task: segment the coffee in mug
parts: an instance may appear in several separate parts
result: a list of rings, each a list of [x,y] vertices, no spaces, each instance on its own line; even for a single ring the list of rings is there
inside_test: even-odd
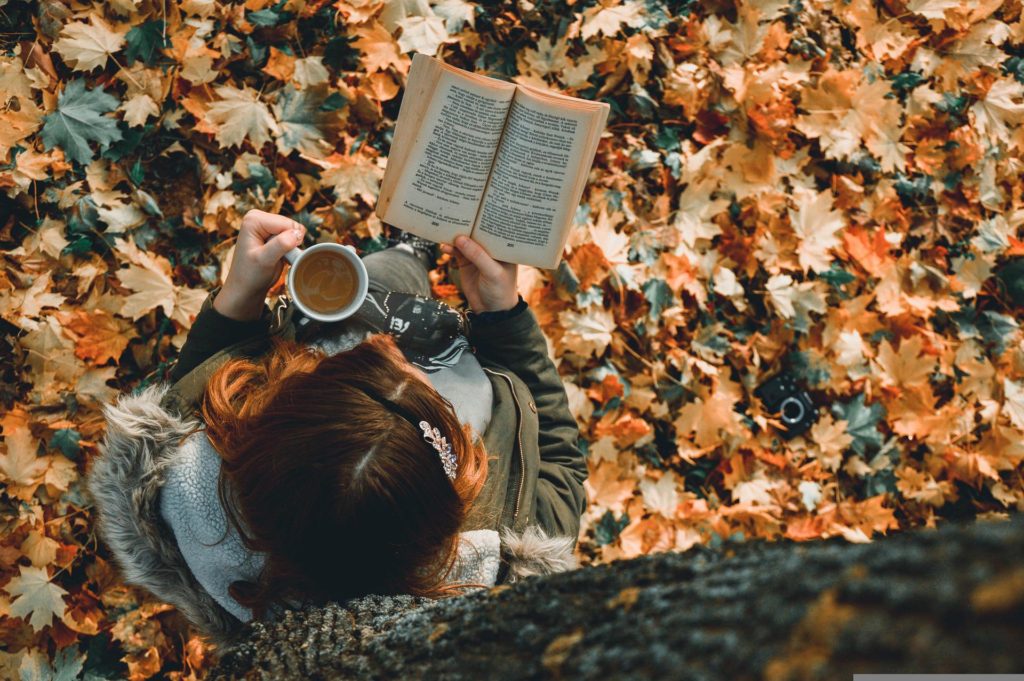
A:
[[[292,265],[286,280],[287,289],[293,301],[302,313],[311,318],[325,322],[332,322],[346,318],[358,310],[367,294],[368,278],[365,267],[355,251],[350,247],[330,242],[317,244],[305,250],[295,248],[284,256]]]
[[[323,314],[331,314],[346,307],[351,301],[358,289],[358,279],[355,269],[343,255],[333,250],[322,250],[310,254],[299,260],[294,277],[295,292],[305,305],[315,312]]]

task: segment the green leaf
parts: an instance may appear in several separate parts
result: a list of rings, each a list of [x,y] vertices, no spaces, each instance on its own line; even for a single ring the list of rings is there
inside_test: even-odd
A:
[[[141,184],[144,178],[144,170],[140,159],[137,159],[129,170],[128,175],[133,184],[137,186]]]
[[[629,525],[630,520],[628,514],[623,514],[617,521],[609,509],[601,518],[595,526],[595,541],[600,546],[606,545],[615,541],[623,529]]]
[[[672,151],[678,151],[681,147],[680,143],[682,128],[675,126],[660,126],[654,140],[657,148],[667,152]]]
[[[852,448],[861,455],[865,454],[869,446],[874,449],[880,448],[882,443],[882,433],[877,429],[877,425],[884,413],[884,408],[879,402],[866,407],[864,395],[860,393],[856,398],[844,404],[838,402],[831,407],[834,417],[847,421],[847,432],[853,439]]]
[[[52,667],[44,651],[36,650],[28,651],[20,664],[19,673],[20,681],[73,681],[79,677],[83,667],[85,656],[79,654],[77,645],[70,645],[56,652]]]
[[[830,378],[829,363],[821,353],[811,350],[790,352],[786,357],[787,366],[792,374],[807,385],[813,388],[825,385]]]
[[[978,326],[985,341],[997,348],[998,353],[1002,354],[1006,346],[1020,328],[1018,322],[1012,317],[991,311],[983,311],[978,320]]]
[[[84,79],[76,79],[68,84],[58,99],[57,110],[45,117],[41,137],[47,150],[59,145],[70,160],[85,165],[93,161],[93,153],[88,143],[93,141],[98,142],[102,148],[123,138],[115,119],[102,115],[115,110],[119,103],[118,99],[103,91],[102,86],[86,91]]]
[[[853,275],[845,270],[836,263],[832,263],[830,269],[818,274],[818,277],[829,283],[834,289],[838,289],[857,278]]]
[[[902,94],[909,92],[914,89],[919,85],[927,80],[922,74],[914,71],[906,70],[892,79],[891,86],[893,90]]]
[[[1024,258],[1014,258],[998,269],[996,275],[1005,288],[1014,305],[1020,307],[1024,306]]]
[[[147,65],[152,65],[153,61],[159,50],[170,45],[167,39],[163,19],[153,19],[133,28],[126,35],[127,46],[125,52],[126,59],[129,66],[133,64],[137,58]]]
[[[311,156],[322,156],[325,148],[321,142],[326,141],[325,137],[333,137],[337,119],[334,114],[324,111],[322,107],[328,98],[328,89],[325,85],[299,91],[289,84],[280,90],[272,107],[279,124],[280,132],[276,137],[276,143],[279,151],[286,155],[295,150]]]
[[[349,44],[357,40],[356,36],[340,36],[332,39],[324,46],[323,63],[328,66],[340,71],[359,69],[360,61],[360,52]]]
[[[326,97],[320,106],[320,110],[329,112],[338,110],[345,106],[348,102],[347,98],[337,92],[333,92],[328,96]]]
[[[154,131],[154,125],[151,123],[141,127],[131,127],[121,121],[119,127],[122,137],[105,151],[100,155],[104,158],[117,162],[128,156],[132,155],[145,137]]]
[[[668,284],[662,279],[658,278],[652,278],[643,284],[642,289],[645,297],[649,304],[649,319],[653,321],[657,320],[663,311],[674,303],[674,296],[672,291]]]
[[[294,16],[292,13],[281,11],[286,2],[280,2],[272,7],[262,10],[247,13],[247,20],[256,27],[272,27],[292,20]]]
[[[56,431],[51,440],[50,444],[51,448],[59,448],[68,459],[76,460],[80,452],[80,444],[81,436],[76,430],[68,428],[64,428]]]

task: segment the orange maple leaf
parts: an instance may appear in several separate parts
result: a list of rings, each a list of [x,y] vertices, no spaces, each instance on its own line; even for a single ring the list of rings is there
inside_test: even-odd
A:
[[[845,251],[870,274],[881,277],[886,264],[892,260],[889,243],[885,239],[884,229],[877,229],[870,231],[862,227],[852,227],[843,233]]]
[[[131,330],[123,330],[118,320],[104,310],[95,309],[91,312],[79,310],[57,312],[65,333],[75,342],[75,355],[82,360],[90,361],[95,366],[103,365],[110,359],[117,361],[135,333]]]
[[[633,496],[637,480],[625,475],[618,463],[610,461],[602,461],[592,469],[588,478],[584,483],[590,499],[595,505],[610,509],[615,512],[621,512],[626,501]]]

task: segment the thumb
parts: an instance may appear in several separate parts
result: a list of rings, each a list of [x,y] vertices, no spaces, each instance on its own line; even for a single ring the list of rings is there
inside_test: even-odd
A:
[[[500,264],[496,261],[476,242],[470,238],[465,236],[460,236],[455,239],[455,246],[464,257],[477,267],[478,271],[486,278],[493,279],[501,275],[502,271]]]
[[[263,265],[270,266],[274,266],[286,253],[300,244],[302,240],[303,230],[299,229],[289,229],[280,233],[266,243],[261,250],[260,257]]]

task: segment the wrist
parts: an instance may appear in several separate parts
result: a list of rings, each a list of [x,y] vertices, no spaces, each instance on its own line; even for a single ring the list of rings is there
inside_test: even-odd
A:
[[[223,316],[239,321],[255,321],[262,316],[266,296],[255,292],[241,292],[223,286],[214,299],[212,304],[214,309]]]
[[[471,324],[487,326],[518,316],[527,309],[528,306],[525,300],[517,294],[517,300],[515,304],[505,309],[499,310],[492,310],[470,311],[467,316]]]
[[[514,308],[522,298],[516,291],[511,296],[499,301],[480,301],[480,306],[472,306],[472,311],[476,313],[495,313],[508,311]]]

